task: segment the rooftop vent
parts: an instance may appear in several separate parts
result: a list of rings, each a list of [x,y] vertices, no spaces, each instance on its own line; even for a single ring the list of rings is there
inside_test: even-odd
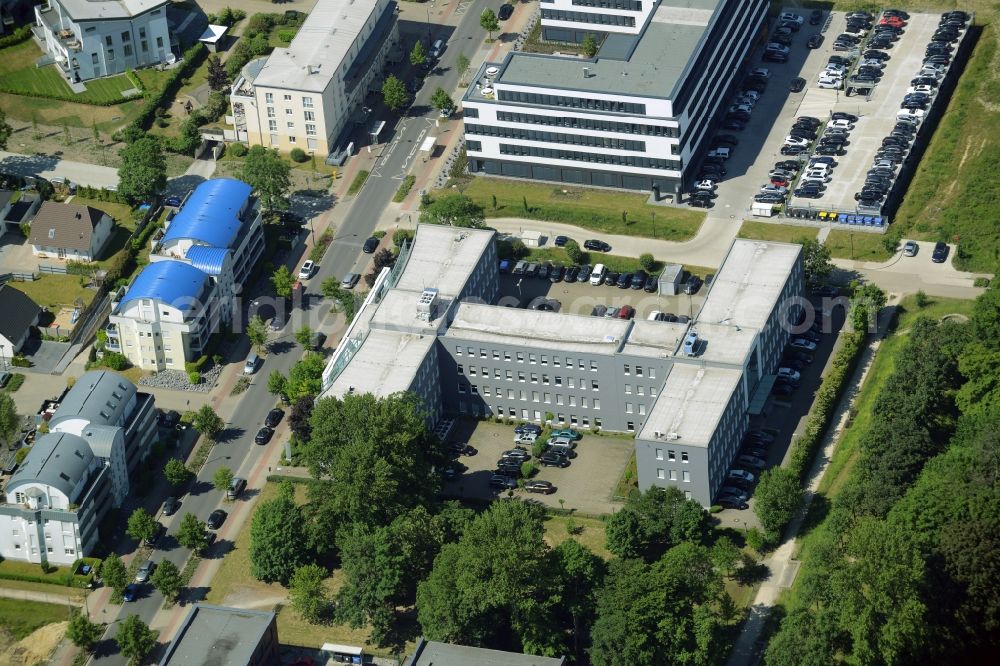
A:
[[[438,290],[434,288],[425,288],[419,298],[417,305],[417,318],[422,321],[431,321],[434,317],[434,311],[438,294]]]
[[[584,67],[582,68],[583,78],[586,78],[585,79],[590,77],[590,68],[588,67]]]
[[[675,432],[669,432],[671,433],[667,433],[666,437],[668,440],[675,441],[680,439],[680,437],[679,433]]]

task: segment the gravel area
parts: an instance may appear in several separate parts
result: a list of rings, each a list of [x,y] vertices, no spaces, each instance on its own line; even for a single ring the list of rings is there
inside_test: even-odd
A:
[[[139,385],[174,390],[179,390],[203,393],[209,392],[215,385],[222,371],[222,365],[214,365],[208,370],[201,373],[201,382],[196,385],[191,384],[186,373],[178,370],[167,370],[143,377],[139,381]]]

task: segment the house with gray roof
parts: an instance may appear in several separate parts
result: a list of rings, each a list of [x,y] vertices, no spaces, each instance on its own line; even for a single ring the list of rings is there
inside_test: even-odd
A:
[[[46,560],[52,564],[70,564],[91,552],[98,542],[98,526],[110,510],[123,504],[156,438],[154,397],[137,391],[135,385],[116,373],[104,370],[85,373],[65,394],[55,412],[48,415],[49,432],[38,437],[21,464],[7,482],[0,508],[0,557],[35,562]]]
[[[557,658],[547,657],[431,641],[420,637],[413,654],[406,663],[406,666],[468,666],[472,664],[479,666],[563,666],[567,663],[564,657]]]
[[[9,285],[0,285],[0,310],[4,315],[0,320],[0,355],[4,358],[10,358],[19,351],[28,338],[33,327],[37,325],[42,309],[26,294]]]
[[[115,223],[108,214],[100,210],[89,206],[46,201],[41,206],[32,222],[29,240],[34,255],[41,258],[91,262],[101,258],[101,253],[110,238]]]

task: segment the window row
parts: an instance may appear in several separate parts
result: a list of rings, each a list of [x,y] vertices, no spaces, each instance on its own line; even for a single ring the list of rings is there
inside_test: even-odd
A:
[[[625,139],[609,136],[597,136],[561,133],[538,130],[529,130],[503,126],[493,126],[474,124],[465,124],[466,134],[480,135],[513,139],[527,140],[578,145],[645,152],[645,142]]]
[[[559,423],[590,428],[590,417],[584,416],[580,418],[572,414],[568,417],[562,413],[557,413],[550,422],[554,424]],[[496,406],[495,411],[487,405],[483,405],[482,414],[487,415],[494,414],[501,417],[506,414],[513,418],[518,418],[517,408],[511,407]],[[464,401],[459,401],[459,411],[463,413],[479,413],[478,404],[474,403],[470,406]],[[520,412],[520,418],[527,421],[532,419],[528,409],[522,408]],[[540,423],[543,419],[540,411],[534,410],[533,420]],[[594,416],[593,423],[594,427],[602,428],[602,419]],[[634,430],[632,422],[629,423],[629,430]]]
[[[635,27],[635,17],[629,16],[559,10],[542,9],[541,14],[543,19],[567,21],[582,23],[588,23],[629,27]]]
[[[678,481],[677,470],[665,470],[661,468],[657,468],[657,478],[663,480]],[[681,472],[681,480],[688,483],[691,482],[691,475],[689,471],[685,470]]]
[[[531,391],[508,389],[497,387],[482,386],[460,382],[458,386],[458,394],[481,395],[488,397],[506,398],[510,400],[531,401],[535,403],[575,406],[597,410],[601,409],[600,399],[574,395],[553,394],[545,392]],[[641,405],[640,413],[645,415],[645,406]]]
[[[499,122],[513,122],[598,131],[607,131],[650,136],[679,137],[679,128],[653,125],[563,116],[554,116],[498,111],[496,115]],[[465,109],[465,117],[478,118],[478,109]],[[475,115],[470,115],[468,111],[474,111]]]
[[[572,5],[577,6],[596,7],[634,11],[642,11],[642,2],[639,0],[572,0]]]
[[[498,97],[499,101],[545,106],[577,108],[643,115],[647,114],[645,104],[615,100],[610,100],[578,97],[574,96],[554,95],[506,90],[498,90]]]
[[[539,355],[532,353],[516,352],[512,354],[510,351],[488,350],[484,348],[479,348],[478,353],[479,358],[487,358],[491,355],[494,360],[500,360],[502,355],[503,360],[507,362],[514,360],[519,363],[527,362],[533,365],[537,363],[543,366],[548,366],[550,362],[550,357],[544,353]],[[590,360],[589,363],[583,359],[574,359],[570,357],[565,357],[565,368],[577,367],[581,370],[585,370],[589,367],[590,371],[598,371],[598,365],[596,361]],[[455,348],[456,356],[476,357],[476,348],[470,346],[464,347],[458,344]],[[551,363],[555,367],[562,367],[563,357],[559,356],[551,356]],[[650,377],[655,376],[650,373]]]
[[[592,153],[509,144],[500,144],[500,154],[507,155],[578,161],[599,164],[678,171],[682,168],[679,160],[670,160],[631,155]]]
[[[666,460],[671,461],[677,461],[676,453],[674,450],[666,450]],[[664,460],[664,449],[657,448],[655,451],[656,460]],[[681,451],[680,458],[681,462],[685,463],[689,462],[689,457],[688,452]]]
[[[313,98],[308,96],[303,96],[301,99],[302,106],[305,108],[314,108]],[[273,93],[267,92],[269,93],[265,93],[265,102],[268,104],[273,104],[275,97]],[[292,94],[283,94],[283,100],[287,102],[292,101]]]

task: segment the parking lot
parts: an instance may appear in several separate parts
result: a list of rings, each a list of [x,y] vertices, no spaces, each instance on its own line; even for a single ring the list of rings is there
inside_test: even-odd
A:
[[[577,455],[566,468],[542,467],[532,479],[550,481],[557,490],[548,495],[516,490],[514,495],[535,499],[551,507],[571,509],[590,514],[607,514],[613,511],[612,494],[634,449],[632,438],[599,435],[583,432],[575,450]],[[514,426],[486,421],[461,420],[456,422],[450,438],[451,442],[467,442],[477,450],[477,454],[460,456],[458,460],[467,470],[445,483],[444,494],[450,497],[484,500],[490,500],[505,493],[501,490],[491,488],[489,482],[501,453],[513,447]]]

